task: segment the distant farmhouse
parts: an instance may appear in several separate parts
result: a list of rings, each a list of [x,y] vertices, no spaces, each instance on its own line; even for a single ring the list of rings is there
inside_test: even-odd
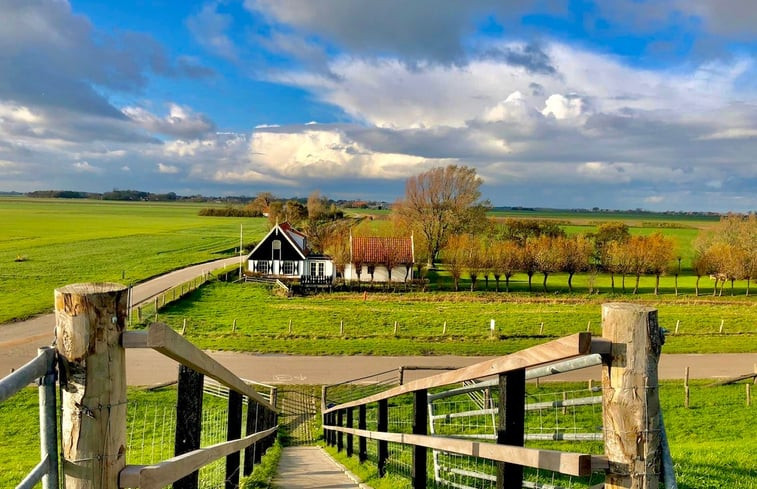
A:
[[[371,237],[351,237],[350,250],[350,263],[345,266],[344,279],[349,280],[381,282],[405,282],[413,279],[414,249],[413,238]]]
[[[306,235],[286,222],[274,226],[271,230],[258,244],[247,257],[249,272],[271,277],[286,279],[298,278],[305,283],[331,283],[336,275],[336,268],[330,256],[314,253],[309,249]],[[403,282],[412,280],[413,276],[414,253],[413,238],[350,237],[350,263],[346,264],[343,278],[348,281],[377,282]]]
[[[249,271],[259,273],[263,275],[284,278],[297,278],[308,277],[318,280],[331,281],[334,277],[334,267],[332,259],[327,255],[312,253],[308,246],[306,235],[292,227],[289,222],[276,224],[247,257]]]

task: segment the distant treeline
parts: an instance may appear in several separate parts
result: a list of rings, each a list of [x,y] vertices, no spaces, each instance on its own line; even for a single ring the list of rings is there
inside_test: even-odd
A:
[[[248,208],[228,205],[224,207],[214,208],[204,208],[199,211],[199,216],[228,217],[261,217],[264,215],[259,211],[250,209]]]

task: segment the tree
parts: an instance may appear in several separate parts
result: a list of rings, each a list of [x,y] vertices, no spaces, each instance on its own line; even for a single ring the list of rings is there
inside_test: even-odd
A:
[[[643,236],[632,236],[627,242],[624,247],[624,257],[627,261],[628,272],[634,275],[636,279],[633,294],[637,294],[639,286],[640,276],[647,272],[649,262],[647,237]]]
[[[350,243],[349,228],[347,224],[333,227],[329,233],[323,238],[323,251],[331,257],[338,274],[344,277],[345,266],[350,262],[350,254],[351,256]]]
[[[659,286],[660,276],[665,273],[670,269],[672,260],[676,254],[676,244],[671,238],[667,238],[658,232],[650,235],[645,238],[647,263],[646,270],[656,276],[654,294],[659,295]]]
[[[572,279],[575,273],[585,271],[589,269],[593,248],[590,241],[584,236],[578,235],[570,238],[561,238],[557,240],[562,247],[561,251],[563,256],[563,266],[562,270],[568,274],[568,283],[569,291],[572,292]]]
[[[519,261],[522,269],[527,275],[529,292],[532,292],[532,278],[534,274],[538,269],[538,264],[536,258],[536,247],[533,239],[528,239],[523,246],[519,247],[519,255],[520,253]]]
[[[459,283],[460,279],[469,259],[469,252],[471,239],[469,235],[465,234],[463,235],[454,235],[449,238],[443,251],[443,256],[445,264],[453,279],[455,291],[459,291]]]
[[[494,269],[499,271],[500,274],[504,275],[505,279],[506,292],[510,291],[509,287],[510,279],[519,269],[522,263],[523,249],[513,241],[509,240],[497,242],[495,248],[495,262]],[[494,276],[497,281],[497,291],[499,291],[499,280],[497,275]]]
[[[320,191],[316,190],[308,196],[307,203],[307,218],[311,221],[317,221],[322,220],[326,216],[327,212],[328,200],[320,195]]]
[[[466,255],[467,260],[465,265],[471,280],[471,291],[473,292],[476,288],[476,284],[479,276],[486,272],[487,260],[485,252],[485,247],[480,239],[474,236],[470,236],[468,240],[468,247]]]
[[[269,207],[272,202],[274,202],[275,198],[270,192],[261,192],[249,203],[245,207],[245,209],[257,214],[258,215],[264,215],[269,213]]]
[[[472,232],[486,223],[485,212],[488,207],[488,202],[480,200],[482,179],[476,175],[475,169],[464,166],[450,165],[446,167],[438,167],[409,178],[406,183],[404,199],[395,204],[394,209],[424,237],[426,242],[429,267],[433,267],[439,253],[451,236],[465,232]]]
[[[544,292],[547,292],[547,280],[550,273],[554,273],[560,271],[563,267],[565,262],[565,258],[563,254],[563,247],[561,243],[566,238],[553,238],[546,235],[543,235],[532,241],[534,246],[535,255],[534,255],[538,270],[543,274],[543,286]]]

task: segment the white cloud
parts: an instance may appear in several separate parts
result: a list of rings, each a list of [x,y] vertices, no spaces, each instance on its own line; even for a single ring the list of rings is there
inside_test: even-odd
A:
[[[165,163],[158,163],[157,168],[158,168],[158,172],[164,174],[178,174],[180,170],[177,166],[164,164]]]
[[[583,114],[585,105],[582,99],[578,97],[565,96],[560,94],[554,94],[549,96],[545,102],[545,108],[540,112],[545,116],[552,116],[559,120],[564,119],[571,119],[576,118]]]
[[[101,173],[103,170],[100,168],[92,165],[86,161],[75,162],[72,166],[76,171],[86,173]]]
[[[149,131],[170,135],[177,137],[186,138],[198,137],[214,130],[215,126],[211,120],[205,115],[196,113],[188,107],[173,103],[168,104],[169,111],[165,117],[159,117],[140,107],[126,107],[122,109],[122,112],[133,121]]]
[[[121,171],[126,172],[130,172],[131,170],[131,168],[127,165],[125,165],[121,167]]]
[[[719,131],[701,137],[698,139],[705,140],[730,139],[744,139],[757,138],[757,129],[740,127],[741,128],[730,128]]]

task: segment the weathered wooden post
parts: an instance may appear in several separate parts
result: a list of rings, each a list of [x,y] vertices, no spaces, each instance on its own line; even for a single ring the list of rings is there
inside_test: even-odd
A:
[[[121,335],[125,328],[128,302],[128,288],[122,285],[111,283],[69,285],[55,290],[56,347],[61,363],[60,374],[62,412],[61,417],[62,449],[64,486],[68,489],[118,488],[118,476],[126,461],[126,382],[124,349],[121,344]]]
[[[603,361],[603,420],[605,439],[605,451],[609,461],[610,469],[605,480],[605,489],[658,489],[661,467],[661,436],[657,365],[664,337],[659,327],[656,309],[633,304],[610,303],[602,305],[602,327],[603,337],[612,342],[612,351]]]

